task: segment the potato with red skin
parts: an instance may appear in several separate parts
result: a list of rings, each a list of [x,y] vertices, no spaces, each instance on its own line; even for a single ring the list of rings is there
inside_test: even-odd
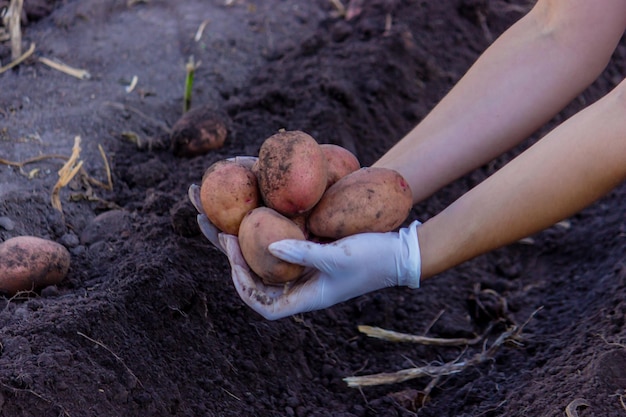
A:
[[[338,181],[327,190],[320,201],[309,215],[307,224],[310,232],[315,236],[338,239],[354,234],[366,232],[387,232],[399,227],[408,216],[412,207],[412,192],[408,183],[399,173],[394,170],[380,167],[368,167],[360,169],[349,174]]]
[[[220,148],[223,146],[228,134],[227,119],[226,115],[216,110],[209,106],[204,106],[191,109],[187,112],[173,125],[170,136],[172,151],[176,156],[192,157],[205,154],[212,150]]]
[[[269,252],[268,247],[271,243],[285,239],[292,239],[305,240],[305,237],[298,225],[283,215],[268,207],[258,207],[247,214],[241,223],[239,233],[239,243],[242,254],[248,265],[266,284],[280,285],[293,280],[301,276],[304,270],[303,266],[286,262],[275,257]]]
[[[0,292],[10,296],[22,291],[30,291],[60,283],[68,273],[71,258],[67,248],[53,241],[33,236],[19,236],[6,240],[0,244]]]
[[[266,205],[284,215],[289,217],[304,213],[312,209],[322,196],[326,188],[328,163],[320,146],[314,138],[302,131],[282,131],[265,139],[260,148],[257,164],[254,169],[257,175],[261,196]]]
[[[349,150],[341,146],[333,144],[321,144],[320,146],[328,162],[328,175],[327,188],[345,176],[361,168],[358,158]]]
[[[260,195],[256,177],[249,168],[236,162],[228,160],[222,160],[214,163],[204,173],[200,190],[200,200],[205,213],[208,218],[218,229],[228,234],[237,235],[241,221],[248,212],[260,205]]]

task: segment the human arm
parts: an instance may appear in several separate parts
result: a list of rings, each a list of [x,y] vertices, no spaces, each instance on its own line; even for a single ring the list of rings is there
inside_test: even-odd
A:
[[[537,232],[581,210],[608,192],[626,179],[626,79],[606,96],[569,119],[496,173],[468,192],[444,210],[423,224],[418,231],[421,250],[422,279],[428,278],[467,260]]]
[[[626,27],[626,0],[609,0],[598,2],[583,0],[539,0],[531,11],[510,28],[489,47],[437,106],[410,132],[373,165],[395,169],[407,179],[413,191],[414,202],[419,202],[454,180],[485,163],[521,142],[549,120],[598,77],[606,65]]]

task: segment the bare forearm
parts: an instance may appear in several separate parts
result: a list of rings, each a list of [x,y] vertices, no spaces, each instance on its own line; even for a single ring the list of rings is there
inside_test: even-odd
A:
[[[626,179],[626,80],[615,90],[598,102],[571,118],[488,179],[470,191],[442,212],[425,223],[418,231],[422,256],[422,277],[427,278],[467,260],[539,231],[577,212],[587,206]]]
[[[519,143],[549,120],[593,81],[606,65],[624,29],[626,7],[620,6],[624,13],[620,17],[602,10],[604,6],[594,2],[580,1],[545,0],[539,2],[531,12],[508,30],[485,52],[451,91],[420,124],[375,164],[397,170],[408,179],[414,194],[414,202],[421,201],[445,185],[490,160]]]

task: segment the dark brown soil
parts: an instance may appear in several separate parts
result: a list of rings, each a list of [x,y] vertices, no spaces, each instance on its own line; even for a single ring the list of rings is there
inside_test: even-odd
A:
[[[47,159],[19,168],[0,164],[0,241],[19,235],[34,235],[58,241],[70,249],[73,258],[69,275],[60,285],[0,302],[0,416],[512,416],[564,416],[568,405],[582,416],[617,416],[625,414],[626,364],[626,187],[624,183],[603,199],[565,222],[519,243],[478,258],[425,283],[420,290],[390,289],[367,295],[330,309],[269,323],[241,303],[230,281],[227,259],[200,235],[186,191],[211,163],[233,155],[255,155],[263,139],[282,128],[307,131],[321,143],[336,143],[355,151],[364,165],[371,164],[418,122],[430,110],[495,37],[523,15],[527,2],[456,0],[428,1],[366,1],[361,13],[349,21],[338,16],[330,1],[223,1],[29,0],[23,33],[24,49],[34,42],[36,55],[15,69],[0,75],[0,158],[21,162],[39,155],[70,155],[75,137],[80,135],[85,173],[106,183],[106,171],[98,146],[102,147],[112,167],[113,190],[76,179],[62,190],[63,216],[51,206],[50,195],[63,159]],[[176,157],[168,145],[168,131],[182,114],[185,65],[191,55],[201,64],[196,73],[192,106],[208,106],[228,117],[229,135],[223,148],[195,158]],[[517,149],[461,179],[412,210],[411,218],[426,219],[488,176],[553,126],[607,92],[626,74],[626,44],[623,39],[604,75],[541,132]],[[482,361],[429,385],[431,377],[359,389],[349,388],[343,378],[467,359],[492,345],[509,326],[527,322],[517,343],[506,343]],[[419,335],[470,338],[488,331],[487,344],[451,347],[397,343],[369,338],[356,329],[363,324]],[[42,56],[91,72],[90,80],[80,80],[47,67],[36,59]],[[10,61],[9,42],[0,43],[0,59],[4,65]],[[209,19],[199,41],[194,40],[199,25]],[[125,91],[134,75],[139,79],[133,91]]]

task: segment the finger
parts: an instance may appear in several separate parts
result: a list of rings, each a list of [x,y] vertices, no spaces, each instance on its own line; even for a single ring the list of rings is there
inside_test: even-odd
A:
[[[248,287],[253,287],[267,294],[273,298],[280,297],[283,293],[283,286],[269,285],[264,284],[260,278],[251,270],[241,252],[237,237],[233,235],[222,234],[219,237],[221,243],[224,248],[233,269],[245,273],[245,276],[240,274],[241,282],[246,282]]]
[[[193,184],[189,187],[188,192],[188,196],[191,202],[198,212],[202,214],[205,214],[204,210],[202,206],[200,195],[200,186],[196,185],[197,184]]]
[[[249,268],[241,252],[237,236],[227,234],[223,233],[218,233],[218,239],[221,245],[224,249],[225,254],[227,255],[232,266],[236,265],[245,266],[248,270]]]
[[[238,156],[231,158],[227,159],[235,162],[248,168],[251,169],[258,159],[257,157],[249,156]]]
[[[257,284],[250,274],[248,269],[241,266],[236,265],[232,267],[232,278],[234,286],[239,296],[248,306],[268,320],[275,320],[282,317],[276,314],[273,306],[275,299],[262,290],[257,288]]]
[[[293,239],[285,239],[272,243],[267,247],[271,254],[287,262],[293,263],[310,267],[317,267],[315,254],[322,248],[322,245],[313,242]]]
[[[271,320],[275,320],[289,316],[297,313],[298,303],[291,302],[288,296],[285,292],[285,286],[271,286],[263,284],[261,280],[246,266],[236,264],[232,266],[232,278],[234,286],[239,296],[243,301],[247,305],[266,319]]]
[[[217,227],[212,224],[204,214],[197,214],[197,221],[203,235],[217,248],[224,253],[226,253],[224,248],[221,243],[219,239],[219,235],[221,232]]]

